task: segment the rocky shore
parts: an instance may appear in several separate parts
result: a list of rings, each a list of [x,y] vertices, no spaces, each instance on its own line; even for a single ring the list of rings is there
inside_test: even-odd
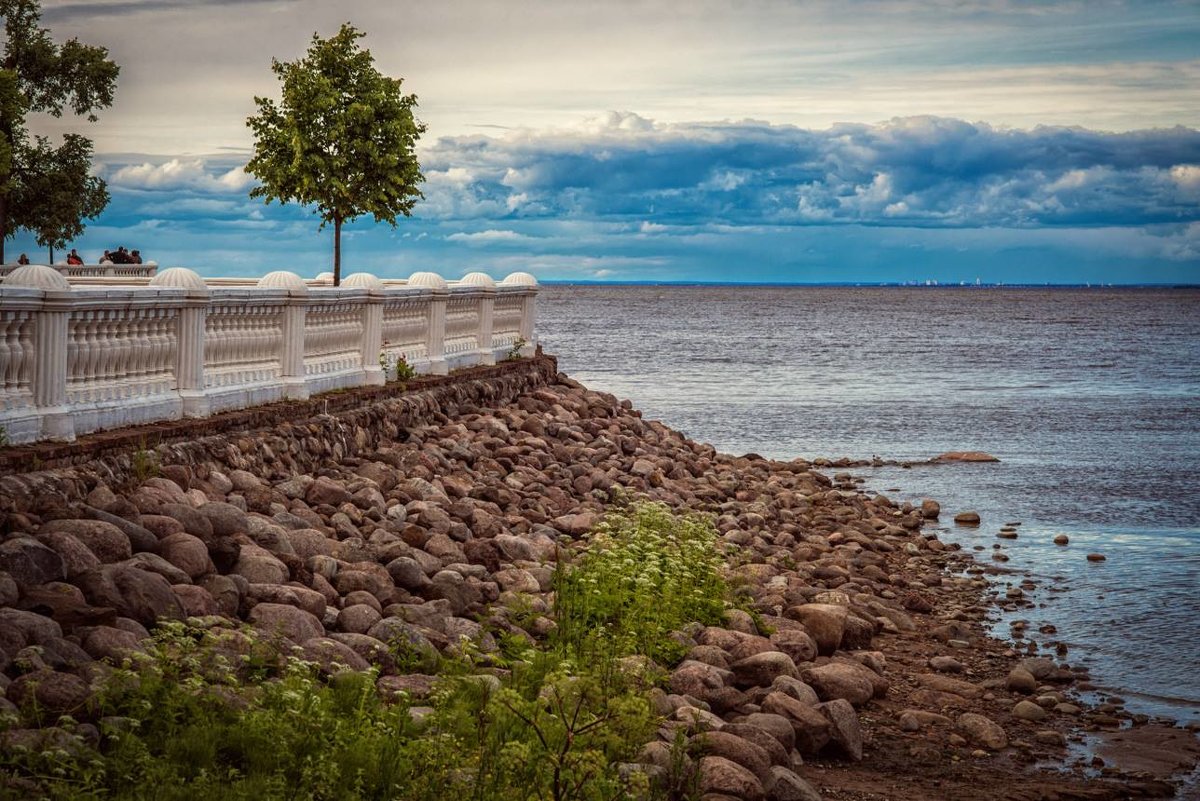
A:
[[[617,497],[638,497],[713,516],[727,562],[727,578],[746,601],[719,627],[693,627],[675,633],[687,653],[650,695],[663,722],[639,757],[649,775],[672,768],[670,745],[681,733],[691,741],[689,762],[703,799],[1106,799],[1171,796],[1173,764],[1154,772],[1064,770],[1069,735],[1081,728],[1109,730],[1135,723],[1128,751],[1174,748],[1183,761],[1196,759],[1194,735],[1130,721],[1117,705],[1086,706],[1074,691],[1089,676],[1057,658],[1026,654],[986,635],[984,623],[992,604],[1015,600],[989,594],[988,567],[932,535],[926,524],[942,514],[936,502],[900,504],[826,476],[812,464],[727,456],[642,416],[626,401],[587,389],[557,372],[552,358],[538,357],[408,389],[337,397],[333,412],[311,400],[307,414],[257,412],[239,422],[156,429],[160,444],[129,450],[129,432],[37,454],[36,448],[8,455],[0,496],[0,713],[30,707],[75,716],[76,730],[19,728],[4,732],[0,748],[45,747],[63,736],[98,737],[84,710],[97,681],[163,619],[227,617],[298,646],[313,662],[379,669],[379,693],[428,694],[435,677],[394,659],[397,638],[420,650],[446,652],[466,637],[486,652],[501,634],[538,639],[548,631],[555,559],[594,526]]]

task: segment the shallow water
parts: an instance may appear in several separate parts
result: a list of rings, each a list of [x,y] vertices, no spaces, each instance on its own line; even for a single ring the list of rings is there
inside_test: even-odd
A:
[[[539,298],[539,334],[548,351],[559,356],[561,369],[591,387],[631,399],[645,414],[729,453],[753,452],[780,459],[848,456],[923,459],[948,450],[984,450],[1001,458],[1001,463],[856,470],[871,488],[897,499],[932,497],[942,502],[945,522],[962,509],[979,510],[984,522],[977,530],[948,526],[944,537],[978,551],[986,563],[994,544],[1002,544],[1017,584],[1027,572],[1040,584],[1034,600],[1047,606],[1019,613],[1033,625],[1053,621],[1073,663],[1088,663],[1098,684],[1119,691],[1133,709],[1187,720],[1200,719],[1200,505],[1200,290],[758,287],[546,286]],[[994,538],[1002,522],[1022,521],[1016,542]],[[1050,543],[1059,532],[1072,539],[1065,549]],[[1107,562],[1087,563],[1089,552],[1103,552]],[[1008,616],[997,624],[998,633],[1008,635]]]

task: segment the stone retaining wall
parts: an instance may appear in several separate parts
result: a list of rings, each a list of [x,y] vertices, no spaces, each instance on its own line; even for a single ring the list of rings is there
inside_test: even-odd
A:
[[[117,487],[137,480],[139,471],[213,463],[254,472],[269,480],[317,470],[321,463],[374,449],[380,441],[397,439],[402,430],[458,414],[469,407],[499,408],[523,393],[557,381],[557,359],[540,353],[532,358],[460,370],[449,376],[428,376],[398,384],[334,392],[301,401],[286,401],[195,420],[177,420],[98,433],[70,443],[49,442],[0,450],[0,513],[30,511],[83,498],[99,481]]]

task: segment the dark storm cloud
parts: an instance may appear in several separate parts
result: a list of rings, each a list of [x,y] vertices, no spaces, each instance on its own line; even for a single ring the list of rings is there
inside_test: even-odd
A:
[[[1059,127],[1012,130],[958,120],[929,117],[904,118],[877,125],[843,124],[819,131],[757,122],[657,125],[633,115],[616,114],[582,130],[440,139],[425,161],[432,189],[430,214],[447,217],[470,216],[483,204],[505,209],[510,217],[643,218],[659,222],[757,224],[849,224],[950,227],[1093,225],[1140,225],[1200,220],[1200,131],[1183,127],[1114,133]]]

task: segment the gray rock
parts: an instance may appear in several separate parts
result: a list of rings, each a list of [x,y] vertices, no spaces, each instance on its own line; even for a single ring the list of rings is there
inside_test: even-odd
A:
[[[778,677],[799,678],[799,672],[791,657],[781,651],[766,651],[749,656],[734,663],[731,667],[735,685],[742,688],[771,686]]]
[[[772,772],[774,780],[770,796],[771,801],[822,801],[820,793],[808,782],[786,767],[774,766]]]
[[[964,713],[957,718],[957,726],[969,742],[988,750],[997,751],[1006,748],[1008,744],[1007,737],[1002,727],[990,719],[982,715],[974,713]]]
[[[820,704],[815,707],[830,723],[830,741],[846,756],[853,761],[861,761],[863,757],[863,739],[857,713],[848,701],[840,699]]]
[[[253,608],[248,617],[249,622],[267,633],[278,634],[297,644],[314,638],[323,637],[325,632],[320,620],[310,613],[290,605],[269,603],[260,603]]]
[[[66,570],[63,558],[54,551],[34,538],[26,536],[19,536],[0,543],[0,569],[6,572],[20,588],[36,586],[51,581],[58,581],[66,578]]]
[[[717,756],[706,756],[699,761],[699,789],[702,794],[721,794],[748,801],[763,801],[765,794],[760,780],[749,770],[723,757]]]

